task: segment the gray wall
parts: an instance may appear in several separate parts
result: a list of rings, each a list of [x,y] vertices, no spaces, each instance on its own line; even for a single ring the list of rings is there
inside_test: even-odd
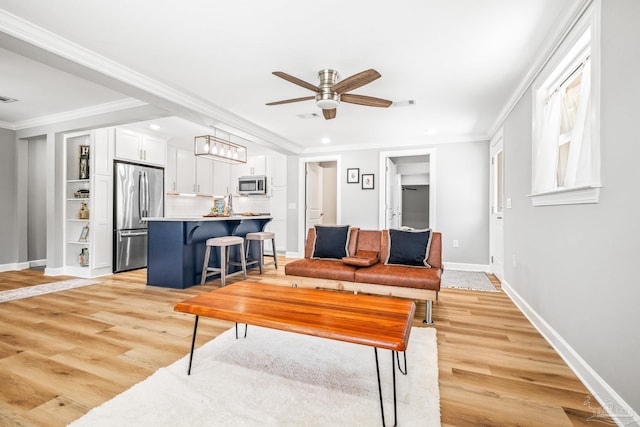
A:
[[[443,233],[443,261],[451,263],[476,264],[487,266],[489,258],[489,146],[487,141],[477,142],[451,143],[435,146],[425,146],[420,148],[434,148],[436,152],[436,185],[430,189],[436,192],[436,230]],[[380,194],[379,159],[381,151],[390,151],[391,147],[386,149],[361,150],[341,152],[342,182],[338,183],[341,187],[341,223],[368,229],[379,229],[379,200]],[[374,173],[375,177],[375,190],[361,190],[361,184],[346,184],[346,168],[360,168],[360,174]],[[289,156],[288,187],[289,202],[297,202],[298,192],[298,157]],[[298,218],[295,212],[289,209],[287,236],[288,241],[287,252],[298,253]],[[460,248],[452,248],[453,239],[459,240]],[[392,147],[401,150],[408,147]]]
[[[37,138],[26,141],[20,141],[19,144],[28,144],[28,178],[27,201],[27,230],[28,260],[30,261],[46,259],[46,157],[47,151],[46,142],[46,138]]]
[[[428,228],[429,224],[429,217],[428,213],[429,203],[429,185],[403,185],[402,196],[402,225],[419,229]]]
[[[640,3],[636,0],[603,0],[602,6],[601,150],[603,187],[599,204],[533,207],[527,195],[531,192],[531,166],[532,94],[530,90],[519,102],[504,124],[505,180],[505,197],[512,197],[512,209],[506,209],[504,214],[505,256],[505,280],[549,326],[638,413],[640,409],[640,370],[637,363],[640,345],[638,336],[640,289],[636,265],[640,251],[640,199],[639,195],[640,171],[636,163],[640,155],[640,143],[637,126],[640,94],[640,26],[636,23],[640,13]]]
[[[2,202],[0,204],[0,265],[17,263],[17,254],[15,250],[17,237],[16,228],[16,216],[17,214],[14,201],[16,200],[16,178],[15,174],[16,156],[15,131],[0,128],[0,199]]]

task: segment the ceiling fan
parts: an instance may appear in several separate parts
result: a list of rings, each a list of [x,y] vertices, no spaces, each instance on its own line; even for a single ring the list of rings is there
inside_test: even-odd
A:
[[[379,73],[373,69],[366,70],[338,82],[339,75],[337,71],[329,69],[324,69],[317,74],[321,84],[317,86],[280,71],[273,72],[273,74],[281,78],[297,85],[315,92],[315,96],[310,96],[267,103],[266,105],[277,105],[315,99],[317,106],[323,110],[324,118],[328,120],[336,117],[336,108],[341,101],[360,105],[385,108],[391,105],[393,101],[367,96],[347,93],[371,82],[381,77]]]

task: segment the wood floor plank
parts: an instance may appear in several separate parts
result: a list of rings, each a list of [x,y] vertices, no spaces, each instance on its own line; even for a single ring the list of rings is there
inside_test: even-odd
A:
[[[147,377],[159,368],[174,362],[189,353],[194,316],[173,312],[173,306],[178,302],[218,287],[217,281],[183,290],[146,286],[146,270],[139,270],[99,278],[100,284],[0,304],[0,425],[4,427],[63,426]],[[593,426],[589,418],[602,408],[589,408],[585,403],[590,394],[564,362],[500,288],[500,282],[490,276],[498,292],[443,289],[433,307],[433,317],[437,332],[442,426]],[[46,277],[40,271],[0,272],[0,291],[66,279]],[[196,343],[199,347],[233,325],[229,322],[201,318]],[[251,280],[277,280],[286,283],[283,266],[290,260],[280,256],[278,271],[268,266],[260,277],[254,269],[249,274]],[[413,326],[422,327],[425,310],[424,301],[418,301]]]

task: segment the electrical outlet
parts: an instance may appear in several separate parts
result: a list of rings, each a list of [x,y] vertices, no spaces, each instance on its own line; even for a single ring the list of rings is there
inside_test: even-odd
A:
[[[453,246],[454,248],[458,248],[459,246],[459,241],[457,240],[453,240]]]

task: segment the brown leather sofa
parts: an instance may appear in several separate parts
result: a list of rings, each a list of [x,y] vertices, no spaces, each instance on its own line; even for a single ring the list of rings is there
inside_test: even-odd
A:
[[[431,268],[397,265],[385,265],[389,249],[389,233],[385,230],[362,230],[352,227],[348,247],[350,256],[341,260],[331,259],[312,259],[315,236],[315,229],[311,228],[308,232],[305,248],[305,258],[291,262],[285,265],[286,280],[296,286],[333,289],[367,293],[414,299],[426,301],[424,324],[432,324],[432,302],[437,301],[443,270],[441,256],[441,233],[433,232],[427,262]]]

